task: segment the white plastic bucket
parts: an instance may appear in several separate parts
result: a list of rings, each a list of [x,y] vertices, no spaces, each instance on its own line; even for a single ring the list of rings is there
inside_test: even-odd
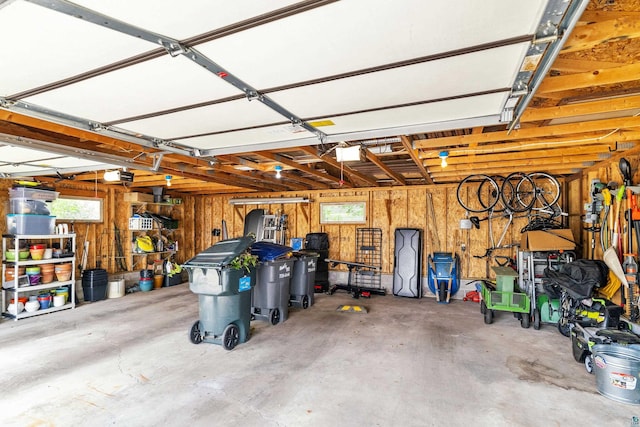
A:
[[[630,347],[613,344],[598,344],[593,347],[594,366],[596,378],[596,385],[599,393],[618,402],[636,404],[640,404],[640,350]]]
[[[118,298],[124,296],[125,292],[125,279],[119,279],[117,280],[108,282],[108,287],[107,292],[108,298]]]

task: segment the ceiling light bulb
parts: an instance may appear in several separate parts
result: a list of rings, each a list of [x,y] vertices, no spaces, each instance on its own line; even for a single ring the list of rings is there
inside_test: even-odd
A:
[[[278,179],[279,179],[283,176],[281,174],[282,168],[282,166],[278,165],[275,166],[276,173],[275,177]]]
[[[167,187],[170,187],[171,185],[171,181],[172,177],[171,175],[167,175],[165,176],[166,182]]]
[[[448,166],[447,159],[449,154],[448,151],[441,151],[439,154],[439,156],[441,160],[441,167],[444,168]]]

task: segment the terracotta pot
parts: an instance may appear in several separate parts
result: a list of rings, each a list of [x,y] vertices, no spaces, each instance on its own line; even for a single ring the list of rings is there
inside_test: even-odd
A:
[[[56,264],[54,268],[55,270],[56,271],[71,271],[72,267],[73,266],[69,263],[65,263],[63,264]]]
[[[40,264],[41,272],[42,273],[49,273],[49,272],[53,273],[55,269],[55,266],[52,264],[42,264],[41,266]]]
[[[6,281],[10,281],[14,280],[15,272],[14,268],[8,267],[7,267],[5,271],[5,279]],[[25,273],[25,267],[19,267],[18,271],[18,275],[24,275]]]
[[[62,272],[56,271],[56,274],[55,272],[58,281],[66,281],[70,280],[71,276],[71,272]]]
[[[43,259],[44,251],[44,249],[30,249],[30,254],[32,259],[35,260],[39,260]]]

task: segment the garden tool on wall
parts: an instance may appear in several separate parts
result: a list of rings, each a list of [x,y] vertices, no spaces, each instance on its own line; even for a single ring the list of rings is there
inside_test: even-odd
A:
[[[614,221],[612,233],[612,239],[611,246],[614,247],[619,259],[621,254],[621,246],[620,241],[621,237],[619,215],[620,217],[620,209],[625,192],[625,186],[621,185],[617,191],[616,198],[616,202],[614,212]]]
[[[601,248],[603,252],[610,246],[610,231],[609,223],[611,203],[612,198],[611,193],[608,187],[606,187],[601,190],[601,192],[603,199],[603,213],[600,224],[600,242]]]
[[[622,254],[633,252],[631,248],[632,244],[631,219],[630,211],[631,207],[631,192],[627,188],[632,185],[632,180],[631,167],[629,161],[625,158],[621,158],[619,161],[619,169],[623,179],[623,187],[625,187],[625,208],[624,212],[625,224],[620,223],[622,239]]]
[[[601,183],[599,179],[593,179],[591,183],[590,199],[589,203],[585,204],[585,210],[584,223],[587,225],[583,228],[591,234],[590,251],[590,259],[594,259],[595,255],[596,241],[596,234],[601,231],[601,225],[599,221],[600,213],[603,209],[603,196],[601,193],[605,186],[605,185]]]
[[[636,261],[636,255],[631,253],[625,253],[623,267],[625,273],[625,277],[628,283],[624,297],[625,314],[629,316],[632,321],[636,321],[638,318],[638,307],[636,299],[634,297],[637,281],[638,265]]]
[[[603,253],[603,260],[605,263],[622,284],[622,294],[623,296],[628,294],[629,283],[628,282],[623,268],[618,257],[618,253],[614,247],[610,247]],[[631,309],[630,304],[625,304],[625,314],[630,317],[631,313]]]

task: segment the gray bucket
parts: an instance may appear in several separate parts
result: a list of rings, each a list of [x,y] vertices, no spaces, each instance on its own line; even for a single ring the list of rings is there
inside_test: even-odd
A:
[[[599,393],[613,400],[625,403],[640,404],[640,349],[617,345],[599,344],[592,347],[597,389]]]

